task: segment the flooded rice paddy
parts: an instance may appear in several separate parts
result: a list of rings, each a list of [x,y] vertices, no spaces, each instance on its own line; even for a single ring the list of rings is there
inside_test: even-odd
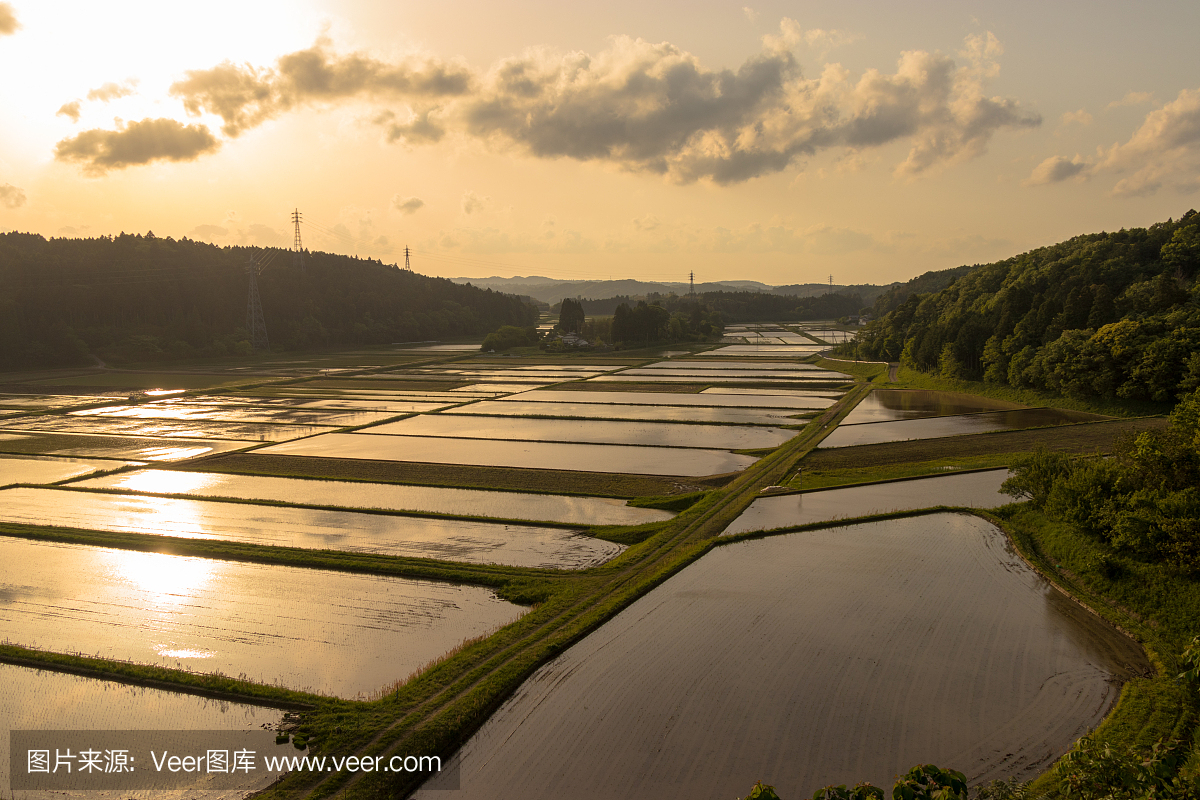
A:
[[[7,394],[0,396],[0,409],[31,410],[44,410],[97,404],[112,399],[101,396],[87,395],[82,396],[70,395],[33,395]]]
[[[832,344],[838,344],[853,341],[856,335],[854,332],[832,329],[806,329],[806,333],[814,337],[819,340]]]
[[[366,424],[396,416],[388,412],[370,411],[341,412],[268,407],[246,408],[228,408],[217,406],[189,405],[174,403],[149,403],[144,405],[114,406],[69,412],[77,416],[147,419],[171,419],[191,421],[201,420],[213,422],[260,422],[305,425],[320,425],[341,427]]]
[[[230,541],[254,544],[438,559],[458,562],[561,569],[580,569],[602,563],[619,554],[623,547],[564,529],[510,524],[288,507],[52,489],[15,488],[0,491],[0,522]]]
[[[82,481],[77,486],[196,497],[220,497],[366,509],[377,509],[477,517],[489,517],[582,525],[635,525],[666,520],[675,515],[666,511],[628,506],[622,500],[574,496],[339,481],[315,480],[184,471],[146,469]]]
[[[0,664],[0,737],[0,785],[9,786],[10,764],[9,732],[15,730],[260,730],[264,727],[277,727],[283,716],[282,710],[237,703],[7,664]],[[146,792],[130,791],[119,792],[87,791],[84,796],[98,800],[146,796]],[[250,777],[242,791],[228,794],[230,798],[240,798],[249,790],[264,788],[273,776]],[[22,798],[63,797],[63,792],[22,792],[17,795]],[[154,797],[165,798],[171,795],[160,791]],[[205,796],[207,800],[216,800],[217,796]]]
[[[1014,498],[1000,492],[1001,485],[1010,473],[1007,468],[812,491],[757,499],[727,528],[723,535],[800,526],[843,519],[912,510],[944,505],[988,509],[1014,502]]]
[[[1119,695],[1121,682],[1149,667],[1138,646],[1061,595],[1017,557],[998,528],[970,515],[942,514],[770,537],[714,549],[531,676],[459,751],[461,798],[517,798],[734,797],[760,779],[775,785],[782,797],[805,797],[821,786],[866,781],[883,787],[915,764],[934,763],[964,770],[970,783],[1013,776],[1027,781],[1102,719]]]
[[[672,476],[703,476],[741,471],[753,463],[755,458],[718,450],[691,449],[684,451],[675,448],[622,445],[505,441],[386,435],[365,433],[338,434],[334,433],[266,447],[257,452],[269,454],[523,468]]]
[[[51,483],[79,477],[103,470],[112,470],[140,462],[128,462],[29,456],[25,457],[0,456],[0,486],[22,483],[39,484]]]
[[[814,344],[810,345],[776,345],[734,344],[723,346],[713,350],[697,354],[701,356],[722,356],[782,358],[791,357],[805,357],[829,348],[825,345]]]
[[[1010,410],[1020,407],[1015,404],[978,396],[936,391],[876,389],[866,396],[839,424],[844,425],[969,414],[997,410]]]
[[[812,408],[807,399],[778,394],[765,397],[726,395],[716,396],[707,393],[687,394],[680,393],[650,392],[539,390],[513,395],[500,401],[504,403],[519,402],[648,405],[701,406],[754,408]]]
[[[252,445],[248,442],[192,439],[169,439],[129,436],[0,431],[0,452],[10,453],[69,456],[163,462],[179,461],[206,455],[236,451]]]
[[[417,580],[235,562],[0,538],[0,562],[22,565],[21,575],[1,578],[0,622],[10,642],[25,646],[225,674],[270,684],[351,698],[372,693],[410,673],[462,642],[515,620],[525,611],[481,588]]]
[[[588,380],[593,383],[619,382],[660,383],[752,383],[756,384],[775,383],[794,385],[816,382],[840,382],[848,379],[844,376],[834,373],[776,374],[776,377],[758,377],[746,376],[744,371],[725,373],[712,372],[706,373],[693,372],[689,373],[668,373],[664,371],[652,370],[643,375],[626,372],[609,375],[604,375]]]
[[[953,416],[871,423],[838,427],[818,445],[823,448],[832,448],[858,445],[932,438],[1039,427],[1066,425],[1103,419],[1097,415],[1059,409],[1031,408]]]
[[[697,369],[706,371],[717,369],[724,371],[739,370],[783,372],[824,372],[821,368],[811,364],[790,362],[773,363],[769,362],[724,360],[719,362],[694,360],[675,360],[649,365],[644,368],[657,370],[674,369],[690,370]]]
[[[41,415],[2,421],[0,427],[9,430],[17,430],[174,438],[221,439],[252,442],[261,441],[278,442],[338,430],[332,426],[298,425],[240,422],[210,422],[206,420],[176,420]]]
[[[842,392],[835,390],[808,389],[802,390],[789,389],[778,387],[768,388],[718,387],[704,388],[699,394],[706,395],[741,395],[754,396],[760,398],[760,403],[767,403],[773,398],[792,398],[818,404],[814,407],[824,408],[830,405],[842,396]]]
[[[544,381],[535,385],[520,383],[506,383],[470,384],[451,391],[457,392],[470,393],[477,396],[487,396],[492,397],[510,393],[527,391],[547,385]]]
[[[424,415],[373,427],[370,433],[381,434],[512,440],[644,445],[686,448],[733,449],[775,448],[795,435],[795,431],[776,428],[723,425],[698,426],[680,423],[585,420],[564,420],[474,417],[439,415]]]
[[[614,403],[520,402],[504,401],[485,401],[444,412],[445,416],[476,415],[519,417],[558,417],[567,418],[690,422],[701,423],[768,425],[781,425],[802,424],[800,419],[791,419],[793,415],[803,413],[804,408],[741,408],[663,405],[627,405]]]
[[[394,412],[417,413],[432,411],[449,406],[451,402],[437,402],[418,396],[413,398],[391,399],[355,399],[322,397],[315,399],[303,397],[250,397],[228,396],[207,396],[176,400],[175,404],[186,405],[217,406],[244,406],[267,407],[278,406],[302,409],[337,410],[381,410]],[[456,402],[462,402],[468,398],[460,396],[450,396]]]

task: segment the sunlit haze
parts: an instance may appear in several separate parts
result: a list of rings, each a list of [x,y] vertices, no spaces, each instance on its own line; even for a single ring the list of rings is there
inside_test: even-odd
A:
[[[192,4],[13,0],[0,4],[0,103],[0,229],[73,237],[136,232],[230,244],[291,245],[290,211],[301,209],[306,247],[401,262],[409,245],[415,270],[429,275],[675,280],[753,279],[769,283],[885,283],[956,265],[992,261],[1084,232],[1150,224],[1187,211],[1200,187],[1200,86],[1194,48],[1200,5],[1181,2],[1134,4],[795,2],[574,4],[467,0],[424,4],[313,0]]]

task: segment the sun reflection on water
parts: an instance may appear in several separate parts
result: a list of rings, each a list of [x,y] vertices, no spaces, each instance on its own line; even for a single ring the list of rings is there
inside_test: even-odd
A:
[[[154,494],[187,494],[199,489],[210,488],[217,477],[211,474],[166,470],[146,470],[122,476],[113,483],[113,487]]]
[[[177,606],[195,599],[197,595],[209,587],[216,575],[216,567],[210,562],[203,559],[152,553],[122,552],[110,554],[113,574],[146,594],[149,609],[158,606]]]

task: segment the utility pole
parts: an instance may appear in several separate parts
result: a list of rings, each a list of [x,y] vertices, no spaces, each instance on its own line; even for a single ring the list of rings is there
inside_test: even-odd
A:
[[[303,216],[296,208],[292,215],[292,220],[294,224],[293,261],[293,266],[303,271],[304,267],[303,250],[301,238],[300,223]]]
[[[411,272],[410,257],[410,249],[407,245],[405,248],[405,261],[404,270]]]
[[[832,289],[832,285],[833,277],[831,273],[829,276],[829,283],[830,289]]]
[[[249,277],[249,289],[247,309],[247,327],[249,331],[251,347],[254,352],[260,352],[269,351],[269,345],[257,282],[257,277],[263,265],[257,264],[252,257],[247,266],[247,270]]]
[[[689,271],[689,277],[690,289],[689,293],[693,301],[695,296],[694,287],[694,271]]]

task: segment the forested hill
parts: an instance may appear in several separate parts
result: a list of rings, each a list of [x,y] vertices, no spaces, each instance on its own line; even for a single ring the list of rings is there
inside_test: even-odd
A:
[[[1074,397],[1098,396],[1169,401],[1200,384],[1200,215],[1191,210],[1183,218],[1140,229],[1086,235],[991,264],[975,267],[938,292],[910,295],[901,305],[863,330],[861,352],[874,359],[895,360],[942,375],[1046,390]]]
[[[194,241],[126,234],[88,239],[52,239],[15,232],[0,235],[0,369],[88,363],[92,354],[116,362],[213,356],[250,352],[246,322],[248,288],[247,261],[273,257],[258,279],[261,301],[272,350],[427,340],[490,332],[503,324],[526,325],[536,322],[536,311],[516,297],[408,272],[377,261],[317,252],[306,255],[304,269],[294,267],[290,251],[216,246]]]

